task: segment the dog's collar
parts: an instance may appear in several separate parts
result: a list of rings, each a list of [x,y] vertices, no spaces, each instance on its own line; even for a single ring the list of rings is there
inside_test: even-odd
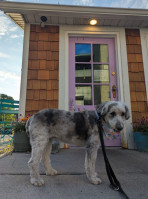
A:
[[[101,120],[100,122],[101,117],[102,116],[98,114],[96,110],[95,109],[96,119],[97,117],[97,121],[100,125]],[[107,136],[107,132],[105,130],[104,132],[105,136]],[[105,121],[104,117],[103,120]],[[102,124],[101,125],[102,127]]]
[[[104,117],[103,117],[97,113],[96,109],[95,112],[97,120],[100,120],[102,118],[104,122],[105,122],[105,121]]]

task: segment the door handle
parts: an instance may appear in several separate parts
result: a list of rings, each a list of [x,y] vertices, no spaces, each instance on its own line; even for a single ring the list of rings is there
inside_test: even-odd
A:
[[[113,98],[116,98],[116,93],[117,89],[115,85],[113,85],[112,88]]]

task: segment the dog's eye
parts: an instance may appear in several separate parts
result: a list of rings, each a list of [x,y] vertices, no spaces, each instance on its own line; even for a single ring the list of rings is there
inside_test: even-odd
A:
[[[112,117],[116,116],[116,113],[114,112],[112,112],[110,113]]]
[[[126,113],[122,112],[121,116],[125,116],[125,114]]]

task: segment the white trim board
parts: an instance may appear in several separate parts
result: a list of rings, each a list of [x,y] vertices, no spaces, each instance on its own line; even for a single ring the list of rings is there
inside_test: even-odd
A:
[[[144,70],[145,82],[146,87],[147,103],[148,106],[148,29],[140,29],[141,42],[142,50],[143,62]]]
[[[61,25],[60,28],[60,34],[59,55],[59,109],[63,109],[68,110],[69,104],[69,91],[68,93],[69,85],[69,36],[83,36],[90,37],[88,36],[101,37],[99,36],[106,37],[114,37],[116,42],[115,44],[116,52],[116,59],[118,78],[117,76],[118,86],[119,96],[119,100],[125,102],[129,107],[131,111],[131,107],[130,92],[129,86],[128,65],[127,59],[126,42],[125,29],[123,28],[102,27],[84,26],[71,26]],[[132,124],[132,118],[130,118],[127,122],[126,126],[126,130],[122,136],[122,145],[131,149],[134,148],[134,144],[133,140],[132,129],[131,122]]]
[[[27,85],[27,82],[28,68],[29,51],[29,47],[30,31],[30,24],[25,24],[24,35],[23,53],[22,64],[21,79],[20,96],[19,112],[19,116],[21,113],[21,117],[25,117],[25,113],[26,101]]]

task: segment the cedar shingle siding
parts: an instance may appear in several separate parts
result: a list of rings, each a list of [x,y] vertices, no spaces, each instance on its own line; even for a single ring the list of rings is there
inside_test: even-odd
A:
[[[58,108],[58,96],[59,68],[59,27],[57,26],[46,26],[42,28],[38,25],[31,25],[30,36],[29,54],[28,73],[27,85],[26,108],[26,114],[33,114],[42,109],[47,108]]]
[[[27,87],[26,106],[26,114],[33,114],[40,110],[44,108],[58,108],[58,100],[59,68],[59,26],[46,26],[42,28],[38,25],[31,25],[30,36],[29,56],[28,71]],[[131,102],[133,122],[143,117],[148,117],[148,113],[146,93],[143,64],[141,44],[140,38],[140,34],[139,30],[133,29],[126,29],[126,36],[127,50],[128,62],[129,74],[130,88]]]
[[[140,31],[136,29],[126,29],[126,36],[127,50],[128,62],[129,76],[130,86],[131,104],[132,112],[133,122],[137,121],[137,120],[142,118],[144,115],[144,117],[148,117],[147,99],[146,95],[146,91],[144,73],[143,62],[141,45],[140,36]]]

